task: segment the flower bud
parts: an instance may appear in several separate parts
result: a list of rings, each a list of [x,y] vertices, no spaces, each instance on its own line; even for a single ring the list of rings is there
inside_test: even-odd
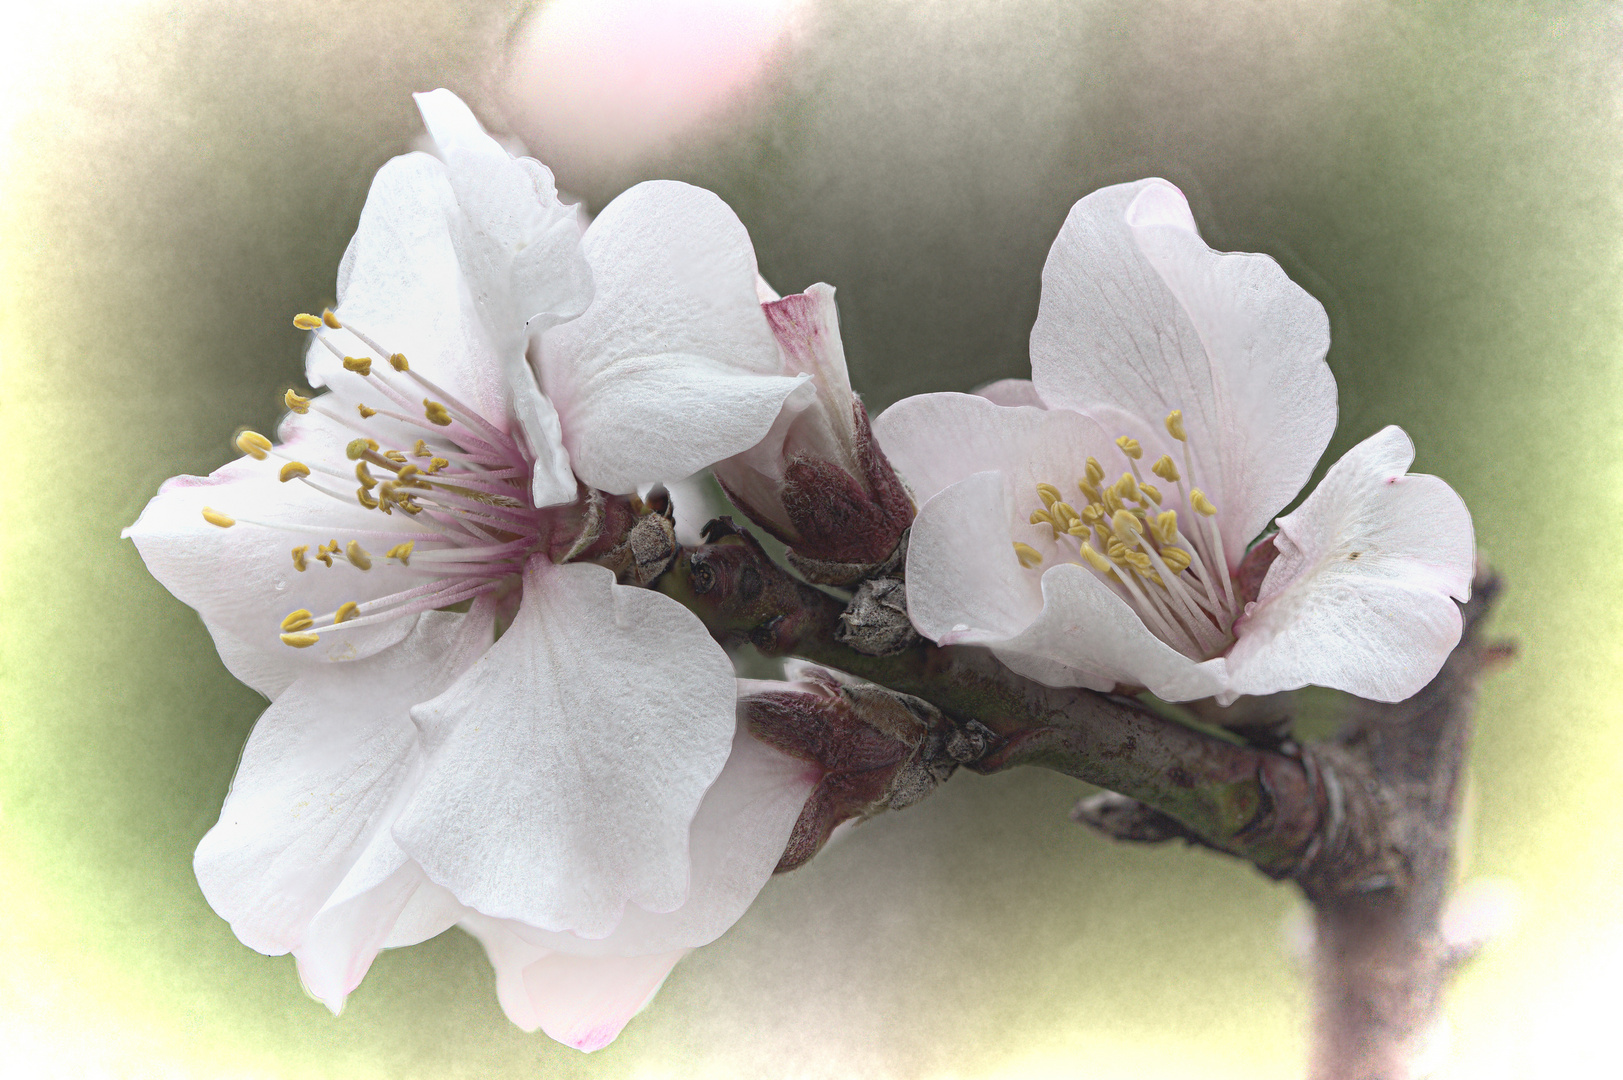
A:
[[[809,374],[811,379],[790,397],[766,438],[753,448],[715,465],[713,472],[734,503],[755,522],[790,547],[795,566],[815,582],[847,585],[866,576],[890,558],[914,514],[911,499],[873,437],[866,411],[849,386],[832,287],[818,283],[802,293],[761,305],[778,341],[784,374]]]
[[[777,868],[777,873],[795,869],[816,854],[836,826],[850,819],[864,820],[886,809],[902,809],[924,798],[962,762],[977,759],[986,749],[991,734],[976,724],[960,728],[923,700],[808,665],[791,667],[792,682],[740,681],[739,708],[752,736],[822,772],[821,779],[806,802]]]

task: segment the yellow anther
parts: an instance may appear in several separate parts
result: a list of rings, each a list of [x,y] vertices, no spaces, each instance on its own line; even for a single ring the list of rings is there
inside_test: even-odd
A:
[[[1126,435],[1117,438],[1116,443],[1123,453],[1130,459],[1137,460],[1142,457],[1143,452],[1139,442]]]
[[[284,633],[279,636],[284,644],[294,648],[305,648],[317,643],[319,639],[318,634],[306,632],[302,633]]]
[[[279,476],[280,481],[285,483],[295,479],[301,479],[309,476],[311,471],[307,466],[300,462],[292,461],[285,464],[280,471]]]
[[[304,572],[307,568],[307,561],[306,557],[308,550],[308,544],[295,547],[291,550],[292,560],[297,571]]]
[[[1166,416],[1164,423],[1167,431],[1173,438],[1179,441],[1185,441],[1187,438],[1181,410],[1174,410]]]
[[[1151,532],[1160,543],[1164,545],[1173,543],[1177,536],[1177,516],[1175,510],[1166,510],[1155,516],[1151,528]]]
[[[1094,525],[1094,532],[1100,543],[1108,548],[1108,544],[1117,543],[1112,532],[1106,522],[1102,521]]]
[[[1081,521],[1089,526],[1095,525],[1102,520],[1103,508],[1094,502],[1084,507],[1079,515]]]
[[[1192,559],[1190,553],[1181,548],[1173,547],[1163,547],[1158,553],[1163,561],[1174,574],[1181,573],[1191,565]]]
[[[368,357],[362,358],[346,356],[342,361],[342,365],[347,370],[365,376],[370,375],[372,360]]]
[[[402,509],[408,514],[415,515],[421,512],[425,508],[415,502],[409,496],[400,503]]]
[[[1123,560],[1141,574],[1146,576],[1153,572],[1153,565],[1148,555],[1140,551],[1129,551],[1124,553]]]
[[[396,353],[390,356],[389,361],[392,367],[398,372],[406,372],[409,368],[409,364],[404,354]]]
[[[405,454],[396,450],[384,452],[384,456],[390,460],[400,464],[407,463],[407,458]]]
[[[1057,527],[1053,517],[1047,510],[1034,510],[1028,518],[1028,523],[1033,525],[1040,524],[1047,524]]]
[[[235,524],[235,519],[210,507],[205,506],[202,510],[202,517],[210,524],[223,528],[229,528]]]
[[[1080,547],[1080,553],[1092,568],[1107,575],[1114,571],[1112,562],[1090,545],[1085,544]]]
[[[306,313],[301,313],[296,315],[293,321],[296,328],[307,331],[316,329],[322,325],[323,321],[320,317]]]
[[[346,456],[352,460],[359,460],[369,451],[376,452],[380,445],[374,440],[367,438],[359,438],[348,443],[346,447]]]
[[[426,398],[423,401],[426,418],[432,423],[438,426],[449,426],[453,420],[444,405]]]
[[[323,544],[318,547],[316,558],[330,568],[333,566],[333,557],[340,549],[336,539],[327,544]]]
[[[1063,498],[1058,488],[1052,485],[1044,483],[1037,483],[1036,489],[1045,507],[1050,509]]]
[[[368,509],[377,509],[379,506],[379,501],[370,495],[366,487],[358,487],[356,493],[359,503],[364,507]]]
[[[1085,497],[1086,501],[1090,503],[1097,503],[1100,499],[1100,493],[1098,488],[1085,480],[1078,480],[1078,488]]]
[[[1085,472],[1088,483],[1095,486],[1099,485],[1104,478],[1105,472],[1101,464],[1094,457],[1090,456],[1086,460]]]
[[[359,604],[354,601],[349,601],[340,605],[335,612],[334,624],[340,624],[350,619],[357,617],[359,610]]]
[[[1021,566],[1028,569],[1036,567],[1043,562],[1043,556],[1036,548],[1021,542],[1014,542],[1013,547]]]
[[[351,564],[364,571],[371,568],[371,560],[369,554],[359,545],[358,541],[351,540],[344,550],[345,556]]]
[[[420,458],[430,457],[430,451],[427,449],[425,440],[417,439],[413,449],[412,456]]]
[[[1112,515],[1120,511],[1124,508],[1122,501],[1113,486],[1105,488],[1101,492],[1100,503],[1106,514]]]
[[[363,460],[357,462],[354,473],[365,491],[369,491],[377,485],[377,481],[371,473],[367,462]]]
[[[298,609],[288,614],[281,622],[281,630],[290,633],[304,630],[313,625],[313,614],[307,609]]]
[[[398,471],[398,480],[404,486],[425,489],[429,489],[430,485],[418,478],[423,471],[415,464],[406,464]]]
[[[1144,524],[1136,516],[1126,511],[1118,511],[1111,518],[1112,531],[1121,542],[1129,546],[1137,545]]]
[[[1162,455],[1151,467],[1151,472],[1168,483],[1176,483],[1180,478],[1179,471],[1169,455]]]
[[[1142,497],[1140,501],[1147,499],[1152,503],[1158,506],[1162,503],[1162,495],[1158,487],[1146,483],[1142,483],[1138,485]]]
[[[388,550],[385,558],[397,559],[404,565],[409,565],[409,558],[414,548],[414,541],[407,541],[396,545]]]
[[[235,438],[235,445],[239,451],[258,460],[264,460],[273,445],[269,439],[262,435],[251,430],[244,430]]]
[[[436,457],[431,460],[429,467],[426,471],[429,474],[434,474],[449,466],[449,460],[442,458]]]
[[[1051,512],[1054,516],[1057,524],[1068,529],[1071,525],[1080,521],[1080,516],[1076,510],[1068,504],[1063,502],[1056,502],[1051,508]]]
[[[360,416],[364,419],[368,419],[376,414],[377,410],[373,409],[362,403],[357,403],[357,410]]]
[[[1135,479],[1131,473],[1124,473],[1114,486],[1118,498],[1124,503],[1138,499],[1138,486]]]
[[[341,329],[342,325],[334,313],[329,309],[325,309],[322,316],[322,320],[329,328],[336,329]]]
[[[1122,542],[1112,537],[1109,542],[1105,545],[1105,549],[1111,560],[1119,564],[1125,562],[1125,556],[1128,550]]]
[[[1195,511],[1203,516],[1214,516],[1217,512],[1217,508],[1199,488],[1191,490],[1190,501]]]
[[[284,403],[288,409],[295,413],[304,414],[308,412],[310,399],[296,393],[293,389],[289,388],[284,395]]]

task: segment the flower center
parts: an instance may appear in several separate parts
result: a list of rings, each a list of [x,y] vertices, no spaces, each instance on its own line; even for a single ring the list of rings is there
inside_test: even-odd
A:
[[[1125,435],[1115,441],[1129,468],[1113,483],[1105,484],[1106,469],[1096,458],[1088,457],[1084,476],[1075,482],[1085,501],[1080,511],[1066,501],[1060,488],[1043,482],[1035,487],[1044,507],[1031,513],[1030,523],[1049,525],[1056,545],[1068,555],[1074,542],[1076,557],[1064,561],[1088,567],[1133,608],[1157,637],[1184,654],[1200,660],[1218,654],[1232,641],[1232,626],[1240,611],[1216,519],[1217,509],[1198,486],[1181,411],[1176,409],[1163,421],[1169,435],[1182,446],[1183,470],[1166,454],[1149,466],[1150,473],[1167,487],[1146,480],[1139,467],[1144,451],[1137,441]],[[1045,556],[1031,545],[1015,542],[1014,549],[1023,567],[1036,568]]]
[[[529,493],[533,459],[521,440],[412,369],[405,355],[387,350],[360,329],[343,323],[330,310],[319,317],[302,313],[293,321],[301,329],[310,330],[345,366],[378,389],[374,405],[348,400],[347,391],[306,398],[289,389],[283,400],[294,413],[316,412],[358,435],[346,447],[346,460],[297,460],[262,435],[248,430],[237,437],[237,448],[257,459],[282,458],[280,481],[301,483],[332,499],[400,519],[336,537],[325,526],[262,521],[205,508],[204,519],[221,528],[244,524],[329,537],[323,543],[292,546],[290,556],[296,572],[307,572],[318,561],[330,572],[345,565],[365,573],[381,558],[424,578],[423,584],[370,600],[346,602],[321,615],[299,608],[281,621],[281,641],[295,649],[314,645],[323,633],[344,631],[455,604],[510,585],[531,552],[544,545],[551,512],[535,508]],[[334,341],[334,331],[346,331],[366,347],[353,356]],[[342,489],[351,481],[360,484],[350,494]],[[387,548],[378,556],[366,544]],[[394,423],[375,424],[377,416]]]

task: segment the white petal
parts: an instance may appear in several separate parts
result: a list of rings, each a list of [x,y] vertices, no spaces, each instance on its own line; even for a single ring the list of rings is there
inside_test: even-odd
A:
[[[995,381],[982,386],[973,391],[974,395],[979,396],[1003,406],[1027,406],[1041,408],[1047,408],[1031,380],[1010,378]]]
[[[358,896],[321,910],[313,919],[294,952],[300,977],[306,989],[336,1015],[340,1013],[349,994],[359,985],[412,895],[427,880],[416,865],[406,862],[382,882]]]
[[[1048,405],[1089,412],[1115,434],[1139,437],[1149,461],[1167,451],[1182,466],[1182,454],[1160,426],[1169,411],[1181,408],[1197,470],[1195,481],[1219,508],[1225,548],[1235,558],[1307,481],[1336,424],[1335,384],[1324,358],[1330,338],[1323,306],[1295,285],[1267,255],[1213,252],[1201,241],[1181,192],[1163,180],[1148,180],[1101,189],[1074,205],[1044,268],[1042,299],[1031,342],[1034,384]]]
[[[540,362],[543,389],[557,407],[575,471],[589,486],[624,494],[647,482],[686,476],[756,444],[766,435],[785,400],[805,379],[782,376],[779,350],[757,298],[755,257],[746,230],[729,208],[711,193],[677,182],[643,182],[617,198],[592,222],[583,241],[597,287],[593,303],[583,316],[543,335]]]
[[[1086,417],[1063,411],[1046,412],[1028,407],[1004,407],[981,396],[953,393],[935,393],[905,398],[891,406],[872,422],[875,438],[921,505],[941,490],[977,472],[1001,470],[1015,480],[1014,494],[1030,509],[1040,507],[1034,485],[1039,481],[1056,485],[1068,493],[1076,492],[1075,481],[1084,474],[1086,458],[1116,452],[1112,438]]]
[[[302,656],[303,651],[283,647],[275,652],[249,645],[236,635],[205,619],[205,625],[226,668],[233,676],[272,701],[288,688],[310,666],[310,660]]]
[[[618,926],[605,938],[587,939],[571,934],[544,931],[514,924],[515,931],[532,943],[562,952],[586,956],[634,956],[661,953],[704,945],[718,938],[740,918],[775,871],[805,802],[822,778],[822,771],[772,748],[751,736],[740,722],[727,763],[701,804],[690,829],[691,883],[687,901],[674,911],[660,914],[629,904]],[[783,682],[759,684],[781,690]]]
[[[276,654],[270,665],[315,667],[326,661],[360,659],[400,640],[412,626],[409,618],[322,636],[315,646],[297,650],[280,643],[282,619],[302,607],[317,616],[330,613],[347,600],[362,602],[423,584],[423,577],[381,558],[396,541],[390,536],[413,530],[406,515],[383,516],[351,501],[332,498],[299,481],[280,483],[278,459],[255,460],[244,456],[206,477],[181,476],[169,479],[123,535],[134,541],[149,571],[180,600],[197,610],[208,626],[233,636],[226,649],[242,648]],[[373,556],[371,570],[363,571],[339,557],[330,568],[308,557],[306,571],[297,571],[290,552],[296,546],[315,548],[333,538],[345,543],[354,538]],[[202,518],[205,506],[239,520],[232,527],[220,528]],[[239,653],[223,654],[230,668],[245,670]],[[298,442],[285,447],[291,454],[300,454]]]
[[[425,612],[413,633],[397,647],[348,665],[320,667],[301,677],[266,710],[249,739],[218,824],[199,843],[193,865],[205,897],[245,944],[270,955],[298,947],[310,922],[382,830],[386,830],[418,765],[418,736],[409,716],[410,706],[439,692],[467,667],[491,640],[492,607],[478,604],[467,616]]]
[[[1144,687],[1168,701],[1183,701],[1212,696],[1223,690],[1226,676],[1222,657],[1198,663],[1155,638],[1138,615],[1093,572],[1075,564],[1052,567],[1042,578],[1043,611],[1023,633],[1003,643],[990,643],[997,658],[1017,672],[1052,686],[1080,686],[1102,690],[1118,684]]]
[[[463,926],[483,944],[497,974],[498,998],[509,1019],[523,1030],[532,1031],[539,1027],[554,1040],[587,1052],[606,1047],[652,999],[673,967],[689,950],[637,957],[585,957],[559,953],[527,943],[511,931],[511,924],[475,915],[464,921]]]
[[[531,495],[535,507],[540,508],[571,503],[577,497],[578,487],[562,438],[561,423],[555,408],[539,389],[533,371],[526,361],[511,372],[510,385],[513,396],[513,411],[533,460]]]
[[[488,915],[600,937],[612,930],[628,900],[651,910],[671,911],[684,901],[687,892],[689,827],[702,797],[725,763],[735,727],[731,665],[694,615],[659,593],[617,585],[606,568],[581,564],[558,566],[535,556],[525,570],[522,601],[513,624],[479,663],[443,695],[412,710],[430,757],[424,777],[393,830],[402,847],[463,903]]]
[[[1398,701],[1412,695],[1429,682],[1458,642],[1462,623],[1456,600],[1468,600],[1474,564],[1474,537],[1470,515],[1457,493],[1435,476],[1405,474],[1414,457],[1413,444],[1401,429],[1390,426],[1349,450],[1295,512],[1279,520],[1278,555],[1263,583],[1257,604],[1237,627],[1238,639],[1229,654],[1235,693],[1264,694],[1311,684],[1333,687],[1374,701]]]

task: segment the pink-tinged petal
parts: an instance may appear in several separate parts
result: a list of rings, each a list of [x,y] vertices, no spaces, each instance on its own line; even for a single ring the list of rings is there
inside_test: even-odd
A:
[[[581,248],[576,211],[560,202],[551,172],[534,159],[515,158],[487,134],[467,106],[448,89],[413,95],[425,124],[444,161],[460,213],[455,223],[459,258],[477,306],[487,315],[507,353],[501,334],[521,333],[527,321],[537,331],[581,313],[591,299],[591,274]]]
[[[1414,455],[1413,444],[1400,428],[1388,427],[1349,450],[1295,512],[1280,519],[1275,544],[1279,552],[1263,582],[1257,603],[1239,623],[1229,662],[1234,694],[1265,694],[1312,684],[1336,688],[1371,700],[1396,702],[1412,695],[1430,681],[1459,640],[1463,623],[1455,600],[1468,600],[1474,565],[1474,535],[1470,515],[1459,496],[1438,477],[1406,474]]]
[[[558,408],[575,472],[592,487],[625,494],[646,483],[689,475],[755,445],[767,434],[787,398],[806,378],[782,376],[779,348],[757,298],[755,257],[746,230],[729,208],[712,193],[680,183],[661,181],[639,184],[617,198],[591,223],[583,242],[596,282],[595,300],[583,316],[545,333],[539,359],[543,390]]]
[[[493,629],[493,605],[478,605],[466,616],[430,612],[420,617],[413,633],[392,650],[340,667],[319,667],[301,677],[268,708],[251,734],[220,818],[198,846],[193,865],[205,897],[246,945],[271,955],[298,948],[310,923],[394,816],[419,765],[418,735],[408,713],[412,705],[435,695],[465,670],[490,642]]]
[[[299,945],[293,949],[300,978],[308,992],[322,1002],[337,1016],[341,1011],[348,995],[360,984],[414,892],[426,880],[417,865],[407,862],[398,867],[395,872],[372,888],[341,903],[325,907],[312,920]]]
[[[393,830],[402,847],[463,903],[493,917],[517,919],[535,926],[602,937],[614,928],[627,901],[655,911],[673,911],[687,897],[688,831],[701,800],[727,759],[734,730],[734,690],[730,664],[695,616],[662,594],[615,584],[613,572],[587,563],[555,566],[539,555],[526,566],[521,604],[512,626],[467,674],[442,695],[411,710],[429,757],[424,775]]]
[[[1182,450],[1167,436],[1160,422],[1173,409],[1182,410],[1199,485],[1219,508],[1225,548],[1234,559],[1306,482],[1336,426],[1335,384],[1324,358],[1330,338],[1324,309],[1266,255],[1214,252],[1202,242],[1181,192],[1161,179],[1103,188],[1075,204],[1056,240],[1044,270],[1042,299],[1031,341],[1034,386],[1047,404],[1087,412],[1116,434],[1129,434],[1143,442],[1147,461],[1168,452],[1182,468]]]
[[[629,904],[620,922],[606,938],[586,939],[570,934],[519,927],[515,931],[534,944],[581,956],[640,956],[700,946],[717,939],[741,917],[774,872],[806,801],[821,779],[821,770],[791,757],[752,737],[740,722],[728,761],[701,804],[690,829],[691,883],[687,900],[673,912],[657,913]],[[779,688],[784,683],[757,684]]]
[[[134,541],[149,571],[179,599],[199,612],[209,627],[232,635],[227,647],[278,654],[271,664],[313,667],[328,661],[361,659],[400,640],[410,629],[410,619],[393,620],[353,630],[323,634],[316,645],[295,650],[280,642],[281,624],[286,615],[302,608],[317,616],[330,614],[346,601],[364,602],[423,584],[423,577],[384,559],[382,554],[413,531],[407,515],[383,516],[354,502],[334,498],[300,481],[279,482],[280,461],[273,457],[260,461],[245,457],[227,464],[207,477],[182,476],[168,479],[123,536]],[[318,546],[335,539],[346,545],[353,538],[371,557],[371,569],[363,571],[340,555],[329,568],[313,558]],[[227,515],[237,523],[223,529],[203,519],[205,507]],[[307,547],[306,570],[298,571],[291,553],[294,547]],[[339,481],[316,474],[311,479],[336,489]],[[240,652],[225,658],[234,671],[242,666]],[[285,447],[291,455],[300,453],[296,442]]]
[[[1011,407],[1024,406],[1039,408],[1047,408],[1031,380],[1010,378],[992,382],[982,386],[973,391],[973,395],[985,398],[998,405]]]
[[[980,471],[1002,471],[1015,483],[1011,491],[1027,510],[1041,508],[1034,489],[1037,482],[1051,483],[1080,500],[1075,481],[1084,475],[1087,457],[1116,453],[1115,444],[1091,419],[1065,411],[1047,412],[1027,407],[1003,407],[981,396],[955,393],[932,393],[899,400],[873,421],[874,436],[919,503],[925,503],[943,489]]]
[[[529,943],[517,934],[513,923],[472,914],[461,924],[483,944],[497,976],[498,998],[508,1018],[525,1032],[541,1028],[550,1038],[585,1052],[597,1051],[612,1042],[628,1022],[650,1002],[676,963],[687,953],[686,949],[648,956],[583,956],[560,953]]]
[[[1192,700],[1218,694],[1226,684],[1223,658],[1197,662],[1172,648],[1151,633],[1140,616],[1092,571],[1072,563],[1051,568],[1042,577],[1043,612],[1020,634],[1004,642],[987,642],[1001,661],[1018,673],[1052,686],[1080,686],[1102,691],[1118,684],[1142,686],[1168,701]]]
[[[920,634],[941,644],[982,644],[1012,639],[1027,628],[1043,609],[1039,575],[1021,566],[1013,547],[1016,538],[1010,524],[1014,502],[1005,474],[982,471],[947,488],[926,502],[915,520],[909,544],[906,586],[909,616]]]

